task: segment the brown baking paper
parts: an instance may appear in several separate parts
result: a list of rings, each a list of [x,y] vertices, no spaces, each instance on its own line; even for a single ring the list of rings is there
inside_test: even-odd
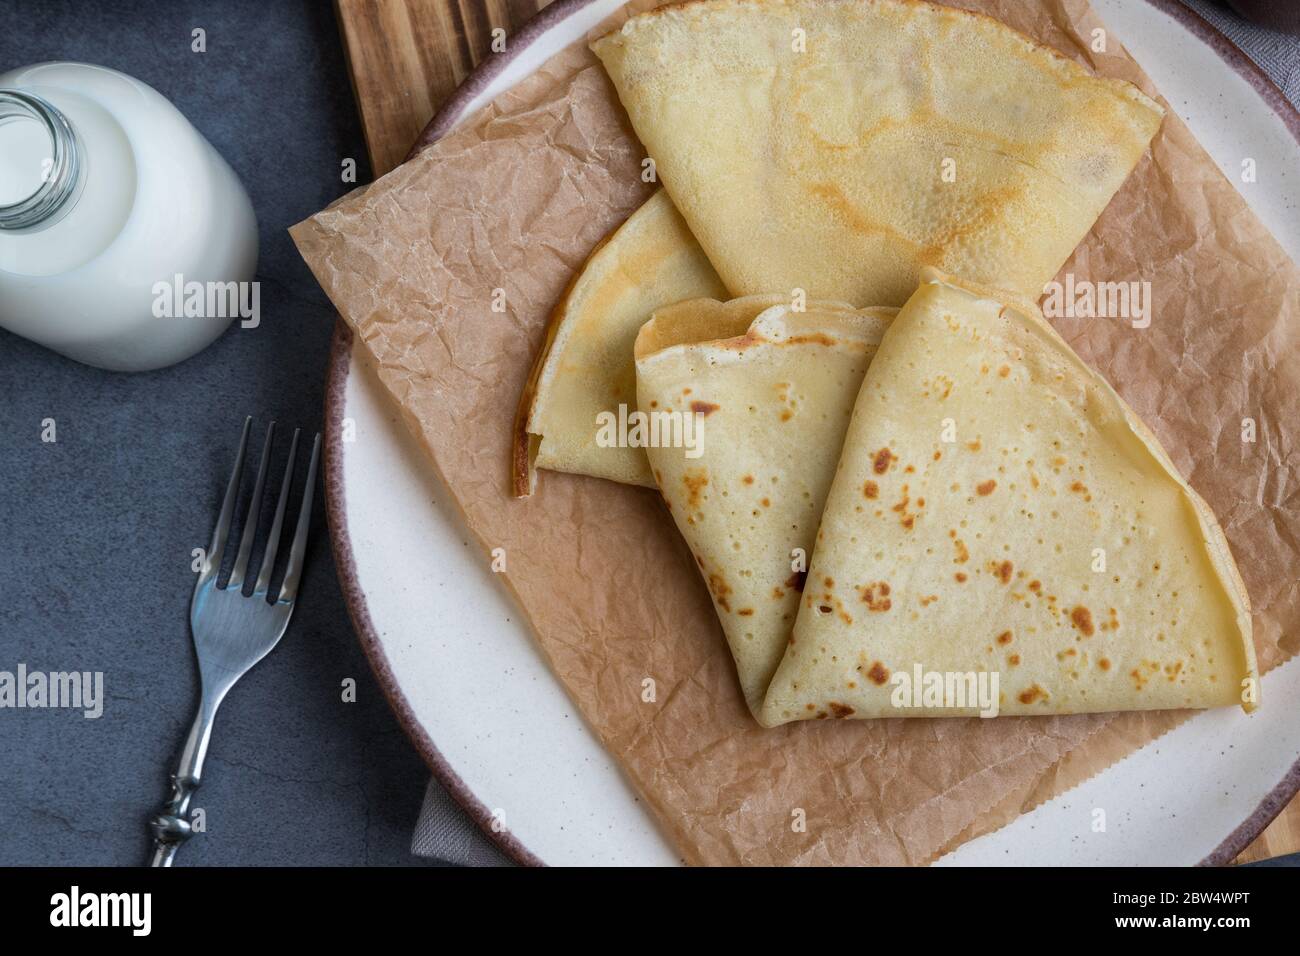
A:
[[[602,68],[581,43],[558,56],[470,122],[395,171],[294,228],[293,236],[322,285],[373,358],[380,377],[462,510],[487,562],[491,548],[507,550],[506,583],[522,606],[549,663],[604,744],[616,756],[687,862],[715,864],[922,864],[1076,783],[1175,725],[1186,714],[1156,713],[1029,718],[807,722],[764,731],[745,708],[706,589],[656,492],[547,471],[531,499],[510,498],[510,441],[515,406],[552,306],[592,248],[647,197],[652,187],[640,180],[642,152]],[[1055,324],[1086,361],[1101,370],[1161,438],[1173,459],[1221,518],[1251,594],[1260,665],[1271,667],[1297,651],[1299,536],[1292,422],[1300,419],[1300,273],[1179,120],[1171,112],[1143,161],[1062,271],[1098,281],[1150,281],[1154,305],[1151,327],[1140,331],[1118,319],[1062,320]],[[1157,92],[1111,34],[1104,54],[1090,49],[1099,20],[1083,0],[968,3],[1096,70]],[[1244,418],[1257,421],[1257,442],[1242,443]],[[655,681],[655,701],[641,699],[645,678]],[[1294,705],[1265,697],[1263,708]]]

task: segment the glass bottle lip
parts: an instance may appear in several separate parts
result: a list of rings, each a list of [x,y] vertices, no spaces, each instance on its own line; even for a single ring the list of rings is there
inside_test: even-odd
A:
[[[51,164],[38,190],[16,203],[0,206],[0,230],[20,230],[50,223],[67,209],[82,180],[83,157],[74,129],[62,112],[42,97],[14,89],[0,88],[0,123],[10,118],[24,118],[37,121],[43,126],[52,144]]]

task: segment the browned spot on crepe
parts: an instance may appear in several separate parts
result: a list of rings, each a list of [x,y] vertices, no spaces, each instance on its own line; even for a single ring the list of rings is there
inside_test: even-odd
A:
[[[1081,605],[1077,605],[1070,611],[1070,619],[1073,626],[1077,629],[1085,636],[1092,636],[1095,630],[1091,614],[1088,608]]]
[[[1045,700],[1048,696],[1045,690],[1035,683],[1017,695],[1020,704],[1029,705],[1039,700]]]
[[[698,508],[701,500],[703,490],[709,483],[707,472],[688,472],[681,477],[688,494],[688,504],[694,508]]]
[[[867,604],[869,610],[873,612],[881,612],[888,611],[892,605],[890,597],[890,585],[885,582],[876,582],[859,588],[863,602]]]
[[[720,574],[713,573],[708,576],[708,584],[717,604],[725,611],[730,611],[728,596],[731,592],[731,588]]]

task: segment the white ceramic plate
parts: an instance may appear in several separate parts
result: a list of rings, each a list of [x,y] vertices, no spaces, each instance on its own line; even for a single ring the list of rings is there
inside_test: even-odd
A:
[[[365,360],[340,323],[331,368],[326,412],[328,509],[339,574],[362,643],[399,718],[437,777],[506,851],[521,861],[554,864],[673,864],[678,856],[543,662],[515,606],[479,561],[462,559],[470,538]],[[1250,717],[1227,709],[1203,713],[1087,782],[991,834],[965,844],[941,861],[945,864],[1186,864],[1228,861],[1264,828],[1300,786],[1300,724],[1288,702],[1300,699],[1300,659],[1265,676],[1264,696],[1275,704]],[[1234,183],[1246,155],[1256,160],[1258,182],[1237,187],[1294,258],[1300,259],[1300,177],[1283,175],[1300,167],[1297,116],[1238,51],[1171,0],[1093,0],[1097,9]],[[622,0],[558,0],[512,38],[510,52],[484,62],[431,123],[421,143],[435,140],[618,9]],[[1107,810],[1106,833],[1092,833],[1093,810]],[[506,832],[492,830],[492,814],[505,817]]]

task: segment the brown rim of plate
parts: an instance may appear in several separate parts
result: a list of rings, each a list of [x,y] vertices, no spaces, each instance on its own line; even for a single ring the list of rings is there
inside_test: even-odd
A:
[[[341,319],[336,319],[330,353],[325,392],[324,439],[324,483],[326,515],[339,583],[353,626],[379,686],[402,728],[428,766],[434,778],[463,808],[480,830],[514,861],[522,865],[541,866],[545,863],[508,831],[494,831],[492,812],[463,782],[420,723],[398,683],[369,614],[367,601],[359,581],[353,556],[346,511],[344,506],[342,422],[344,418],[344,401],[353,341],[352,333]]]
[[[415,716],[414,711],[399,686],[381,644],[358,579],[344,505],[341,428],[353,335],[340,318],[335,324],[326,379],[324,418],[325,504],[332,548],[340,585],[357,637],[380,687],[400,725],[430,769],[433,777],[462,807],[482,832],[510,858],[521,865],[541,866],[546,864],[511,833],[493,831],[491,812],[463,782]],[[557,24],[596,0],[557,0],[524,24],[508,51],[493,55],[482,61],[444,103],[420,135],[407,158],[441,138],[458,123],[474,99],[521,52]],[[1176,0],[1146,0],[1150,4],[1169,15],[1210,47],[1254,88],[1300,143],[1300,113],[1252,60],[1207,21]],[[1300,758],[1259,804],[1254,811],[1197,865],[1221,866],[1230,864],[1272,822],[1300,790]]]

